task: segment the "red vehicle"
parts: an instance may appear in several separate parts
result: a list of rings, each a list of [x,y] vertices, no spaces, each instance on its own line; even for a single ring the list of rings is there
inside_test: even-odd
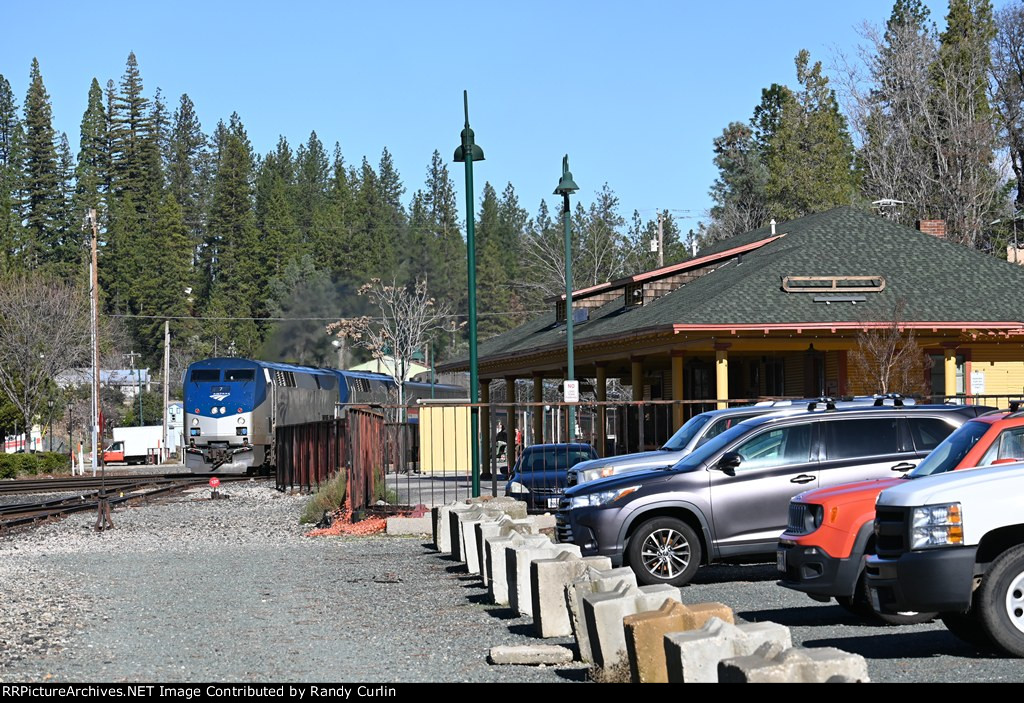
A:
[[[861,616],[877,618],[891,624],[909,624],[927,621],[935,617],[935,613],[912,613],[884,614],[873,611],[866,594],[864,568],[865,556],[874,553],[873,525],[876,498],[883,490],[906,480],[961,469],[1024,460],[1024,411],[998,411],[969,420],[945,439],[910,473],[898,478],[862,481],[802,493],[791,501],[787,529],[780,537],[777,559],[778,568],[782,575],[779,585],[806,593],[815,600],[826,601],[834,597],[841,606]]]

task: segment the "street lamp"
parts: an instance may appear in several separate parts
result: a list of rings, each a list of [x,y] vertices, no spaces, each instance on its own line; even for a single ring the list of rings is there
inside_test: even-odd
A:
[[[468,92],[464,91],[465,126],[461,133],[461,144],[454,152],[454,161],[465,163],[467,215],[467,256],[468,278],[469,334],[471,419],[471,451],[472,497],[480,497],[479,409],[476,405],[479,401],[477,350],[476,275],[473,187],[473,162],[485,160],[484,154],[481,148],[475,144],[475,135],[469,124],[468,111]]]
[[[72,414],[73,410],[73,403],[69,400],[67,404],[68,416],[68,438],[69,453],[72,457],[74,456],[73,437]]]
[[[53,450],[53,409],[55,404],[53,398],[47,400],[47,404],[49,411],[49,451],[52,452]]]
[[[554,194],[563,196],[563,207],[565,263],[566,305],[565,303],[567,351],[567,381],[574,381],[574,357],[572,293],[573,288],[570,219],[570,194],[578,191],[578,186],[574,181],[568,165],[568,155],[563,157],[562,175]],[[568,412],[567,438],[571,443],[575,438],[575,406],[570,404]]]
[[[335,339],[330,343],[337,349],[337,365],[339,370],[344,370],[344,358],[345,350],[343,340]]]

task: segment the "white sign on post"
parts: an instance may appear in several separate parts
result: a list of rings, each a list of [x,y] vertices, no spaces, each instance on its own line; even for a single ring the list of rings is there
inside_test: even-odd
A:
[[[579,381],[575,380],[570,381],[568,380],[564,382],[563,388],[564,402],[571,403],[575,403],[579,402]]]
[[[985,375],[984,371],[980,371],[972,370],[970,377],[970,393],[973,395],[981,395],[985,393]]]

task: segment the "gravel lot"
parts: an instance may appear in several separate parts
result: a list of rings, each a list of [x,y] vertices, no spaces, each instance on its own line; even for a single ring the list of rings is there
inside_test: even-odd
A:
[[[90,530],[94,515],[85,514],[0,540],[0,681],[383,681],[580,681],[586,677],[584,668],[493,667],[486,663],[486,651],[492,645],[532,643],[530,623],[507,610],[483,604],[483,589],[456,564],[433,553],[418,538],[306,538],[296,519],[305,498],[279,494],[265,484],[228,485],[231,500],[209,501],[206,488],[146,506],[115,509],[116,529],[99,535]],[[1022,661],[980,653],[948,634],[941,623],[897,628],[864,626],[836,606],[817,603],[775,585],[774,564],[706,567],[684,594],[689,602],[716,600],[730,604],[744,621],[770,620],[791,626],[796,643],[836,647],[866,656],[873,681],[1024,681]]]

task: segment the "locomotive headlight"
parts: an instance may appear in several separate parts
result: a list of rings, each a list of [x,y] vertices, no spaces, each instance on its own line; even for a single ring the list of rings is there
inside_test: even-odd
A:
[[[225,406],[221,406],[220,408],[220,412],[222,415],[226,414],[226,408]]]
[[[200,423],[199,418],[193,418],[192,421],[192,425],[194,426],[198,426]]]
[[[245,423],[246,422],[244,417],[239,417],[237,423],[239,425],[244,425]]]

